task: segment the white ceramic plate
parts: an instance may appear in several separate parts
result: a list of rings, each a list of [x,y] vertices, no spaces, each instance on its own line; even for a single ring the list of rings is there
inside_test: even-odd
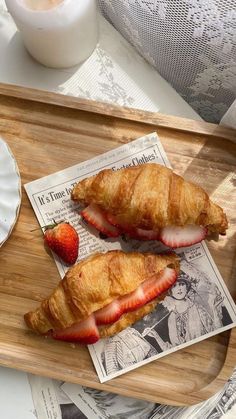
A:
[[[21,182],[19,173],[17,165],[15,160],[8,146],[0,136],[0,246],[5,242],[10,235],[18,216],[21,200]]]

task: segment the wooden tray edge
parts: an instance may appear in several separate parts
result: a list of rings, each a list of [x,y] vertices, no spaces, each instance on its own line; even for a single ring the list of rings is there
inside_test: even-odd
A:
[[[59,106],[100,114],[117,117],[118,118],[135,121],[170,129],[191,132],[195,134],[200,134],[222,138],[236,142],[236,131],[232,129],[200,121],[196,121],[189,119],[134,109],[126,108],[99,102],[67,96],[57,93],[50,92],[13,85],[8,85],[0,83],[0,94],[7,96]],[[220,390],[229,378],[233,370],[233,363],[236,367],[236,329],[230,330],[230,338],[225,361],[218,375],[210,384],[198,391],[189,393],[188,397],[192,399],[194,403],[204,401]],[[11,362],[9,359],[6,363],[2,360],[1,364],[13,368],[18,368],[15,364],[16,359],[12,358]],[[106,389],[106,385],[98,383],[94,383],[94,388],[101,389],[114,392],[113,388]],[[166,401],[160,399],[156,401],[150,394],[150,398],[140,395],[144,400],[164,403]],[[25,371],[37,374],[37,372],[33,366],[24,369]],[[138,397],[137,393],[133,391],[133,398]],[[180,403],[176,403],[176,406],[187,406]],[[120,395],[126,395],[121,389]],[[45,376],[50,376],[46,371]],[[84,381],[81,385],[87,385]],[[54,373],[54,378],[58,378]]]
[[[219,391],[222,390],[224,386],[230,378],[233,372],[234,368],[236,368],[236,329],[234,328],[230,330],[230,334],[228,346],[224,363],[219,373],[213,381],[209,384],[198,391],[189,393],[188,395],[194,398],[199,399],[199,402],[209,399],[211,397]]]
[[[232,329],[230,336],[230,340],[224,364],[217,377],[209,384],[199,390],[191,392],[187,394],[188,404],[181,403],[180,397],[181,393],[179,393],[178,400],[173,401],[173,397],[169,398],[165,396],[159,395],[157,401],[155,392],[147,396],[146,394],[140,391],[129,389],[129,396],[134,398],[152,403],[158,403],[181,407],[188,407],[203,402],[207,400],[218,392],[223,390],[224,386],[230,378],[234,370],[232,363],[236,364],[236,329]],[[0,361],[1,365],[8,368],[12,368],[29,373],[53,379],[66,381],[77,384],[112,393],[118,394],[122,396],[127,396],[127,389],[116,385],[113,387],[109,381],[103,384],[98,381],[91,382],[85,378],[71,375],[72,374],[58,371],[54,369],[49,369],[47,365],[39,370],[37,363],[31,362],[26,362],[26,360],[21,358],[20,351],[16,357],[8,356],[8,350],[6,347],[1,354],[0,352]]]
[[[15,85],[0,83],[0,94],[3,95],[28,100],[76,109],[89,112],[111,116],[123,119],[129,119],[133,121],[142,122],[147,124],[154,125],[164,128],[172,129],[207,135],[225,139],[236,142],[236,130],[226,127],[202,121],[185,118],[153,112],[119,106],[87,99],[77,98],[79,97],[68,96],[58,93]]]

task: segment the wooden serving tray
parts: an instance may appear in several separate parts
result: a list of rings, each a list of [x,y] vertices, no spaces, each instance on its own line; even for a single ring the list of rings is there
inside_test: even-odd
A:
[[[228,234],[217,243],[210,241],[209,246],[212,255],[233,296],[236,297],[236,264],[235,260],[236,250],[236,189],[236,145],[229,141],[236,139],[236,133],[232,130],[207,123],[116,107],[110,105],[34,90],[0,84],[0,133],[8,143],[14,154],[18,164],[23,184],[73,165],[156,130],[166,151],[172,165],[176,172],[204,187],[207,191],[227,212],[230,222]],[[54,262],[43,246],[42,234],[40,230],[32,232],[39,225],[23,188],[22,205],[18,222],[9,239],[0,250],[0,364],[18,369],[128,396],[161,403],[176,405],[190,405],[208,398],[223,386],[231,374],[236,363],[236,329],[228,331],[165,357],[103,384],[99,382],[86,347],[76,346],[39,337],[27,330],[23,320],[23,314],[37,305],[39,301],[46,297],[59,280],[59,275]]]

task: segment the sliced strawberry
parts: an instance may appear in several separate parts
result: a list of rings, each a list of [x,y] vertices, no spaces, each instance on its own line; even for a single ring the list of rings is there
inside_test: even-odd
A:
[[[167,267],[163,271],[158,278],[147,280],[142,284],[142,287],[144,295],[145,304],[151,301],[157,297],[159,295],[166,291],[176,282],[177,276],[177,272],[173,269]]]
[[[118,302],[119,301],[122,313],[126,313],[132,311],[133,311],[142,306],[145,304],[145,300],[143,291],[141,286],[139,286],[136,290],[120,298],[119,298]]]
[[[116,216],[108,213],[105,214],[105,215],[108,222],[114,226],[119,227],[119,223]]]
[[[59,340],[70,342],[80,343],[85,344],[93,344],[99,340],[99,333],[96,324],[94,316],[91,315],[85,320],[77,323],[67,328],[53,331],[52,335],[54,339]]]
[[[122,232],[126,234],[131,238],[133,238],[139,240],[159,240],[159,232],[157,231],[149,230],[138,228],[132,228],[129,224],[121,223],[119,221],[116,216],[108,213],[107,212],[106,217],[109,223],[115,226]]]
[[[112,214],[106,213],[106,215],[105,215],[109,223],[116,227],[120,230],[120,233],[130,233],[136,229],[131,227],[130,228],[130,224],[123,222],[120,221],[116,216]]]
[[[162,243],[169,247],[173,248],[177,248],[181,247],[190,246],[196,243],[200,242],[206,237],[207,233],[207,229],[204,227],[196,225],[188,225],[184,226],[168,226],[161,229],[160,234],[160,239]]]
[[[137,230],[136,232],[137,229],[136,228],[132,228],[129,226],[122,226],[124,225],[120,226],[119,227],[123,234],[124,234],[130,238],[136,239],[140,238],[138,236]]]
[[[158,240],[159,238],[159,232],[151,230],[148,230],[137,228],[132,231],[131,230],[130,237],[132,237],[141,240]]]
[[[99,310],[98,310],[94,313],[96,322],[97,325],[114,323],[115,322],[120,318],[123,313],[121,309],[120,302],[119,304],[118,300],[114,300],[114,301],[106,306]]]
[[[114,301],[91,315],[85,320],[77,323],[67,328],[48,332],[48,335],[52,335],[53,339],[64,341],[85,344],[92,344],[98,341],[100,337],[97,326],[115,323],[125,313],[134,311],[149,302],[168,289],[174,284],[177,278],[177,274],[175,270],[170,268],[165,268],[157,278],[144,281],[136,290]]]
[[[117,237],[121,234],[118,228],[113,225],[111,225],[108,221],[104,212],[95,204],[90,204],[89,206],[84,209],[81,213],[82,217],[90,224],[98,230],[109,237]]]
[[[138,240],[159,240],[159,233],[155,231],[151,230],[146,230],[138,228],[123,228],[123,226],[120,226],[119,229],[124,231],[122,232],[130,238]]]

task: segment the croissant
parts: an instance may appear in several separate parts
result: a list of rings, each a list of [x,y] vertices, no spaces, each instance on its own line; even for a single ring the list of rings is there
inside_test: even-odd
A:
[[[179,270],[179,258],[174,254],[161,255],[134,253],[125,253],[121,251],[112,251],[105,253],[100,253],[93,255],[69,269],[66,274],[52,294],[46,299],[41,304],[36,310],[25,314],[24,318],[28,327],[39,334],[50,334],[54,339],[89,344],[94,343],[100,338],[115,334],[132,324],[153,310],[158,302],[158,296],[162,294],[175,283]]]
[[[168,246],[175,248],[189,245],[199,242],[212,233],[225,234],[228,226],[227,218],[221,207],[211,201],[207,193],[200,187],[185,180],[170,169],[158,164],[145,164],[140,166],[121,169],[117,171],[110,169],[103,170],[96,175],[81,181],[74,186],[71,196],[72,200],[88,206],[80,213],[87,221],[107,236],[116,237],[123,233],[127,233],[132,237],[140,239],[158,239]]]

